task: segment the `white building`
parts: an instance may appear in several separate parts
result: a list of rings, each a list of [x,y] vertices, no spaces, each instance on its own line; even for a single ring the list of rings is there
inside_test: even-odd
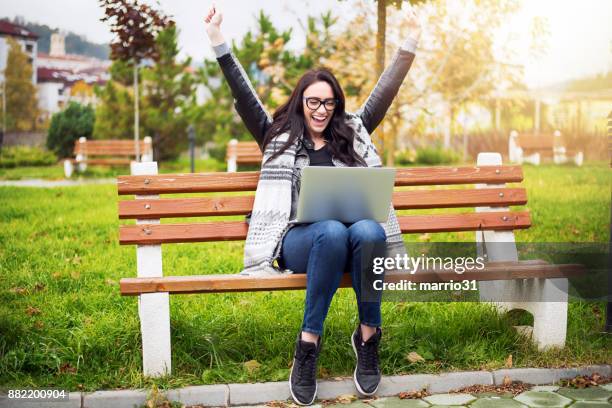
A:
[[[96,99],[92,89],[95,84],[102,85],[110,79],[109,69],[111,62],[79,55],[65,54],[65,38],[63,34],[53,33],[51,37],[50,53],[38,53],[38,85],[39,108],[48,115],[58,112],[70,101],[74,101],[85,104],[96,104]]]
[[[8,55],[10,50],[10,46],[8,42],[9,37],[15,40],[22,46],[22,50],[28,55],[29,61],[32,65],[32,83],[37,84],[37,52],[38,54],[37,44],[38,36],[32,32],[23,27],[5,20],[0,20],[0,68],[1,80],[3,80],[4,72],[7,65]]]

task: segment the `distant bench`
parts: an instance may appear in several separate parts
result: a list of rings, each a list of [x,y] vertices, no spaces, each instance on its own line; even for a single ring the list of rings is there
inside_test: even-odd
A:
[[[253,141],[240,142],[235,139],[233,139],[228,143],[226,155],[227,167],[227,172],[236,172],[239,164],[246,165],[260,165],[262,160],[262,153],[257,143]]]
[[[514,130],[510,133],[509,142],[509,161],[520,164],[527,163],[538,165],[545,160],[551,161],[556,164],[560,164],[568,162],[571,158],[577,166],[582,166],[584,159],[584,155],[582,151],[569,150],[566,146],[565,142],[560,131],[556,130],[553,134],[520,134]]]
[[[136,158],[135,144],[133,140],[89,140],[84,137],[80,137],[75,143],[74,152],[75,158],[64,160],[65,177],[70,178],[75,169],[82,172],[85,171],[88,165],[121,166],[129,166]],[[152,139],[148,136],[139,142],[141,161],[146,162],[153,161]]]
[[[506,187],[505,183],[515,183],[524,180],[521,166],[502,166],[501,155],[497,153],[480,153],[476,167],[431,167],[397,168],[395,186],[430,186],[476,184],[475,188],[394,191],[393,202],[396,210],[468,207],[476,210],[460,213],[405,215],[397,217],[403,234],[461,231],[476,231],[475,238],[480,253],[486,253],[489,261],[484,270],[466,272],[461,275],[446,271],[419,271],[415,275],[407,272],[386,274],[385,282],[395,282],[405,279],[415,282],[440,282],[466,279],[479,281],[480,299],[485,301],[496,298],[500,293],[514,293],[513,302],[495,303],[501,310],[522,309],[532,312],[534,320],[532,336],[539,348],[564,345],[567,325],[568,277],[580,275],[586,270],[580,265],[554,265],[541,260],[519,261],[513,230],[529,228],[532,222],[528,210],[510,211],[508,207],[527,204],[525,188]],[[162,265],[162,245],[190,242],[244,241],[249,227],[245,221],[223,221],[167,223],[160,224],[160,218],[211,217],[248,214],[252,208],[255,196],[235,196],[159,198],[160,194],[190,193],[255,192],[260,172],[216,173],[157,175],[157,162],[132,164],[132,176],[118,176],[118,195],[135,195],[135,199],[118,201],[118,215],[120,219],[136,219],[136,224],[119,226],[119,241],[120,245],[136,245],[137,267],[136,278],[122,278],[120,282],[121,295],[140,296],[138,301],[143,347],[143,373],[148,376],[163,375],[171,370],[169,294],[208,293],[305,289],[307,277],[303,274],[257,277],[234,274],[216,274],[189,276],[164,276]],[[345,274],[340,287],[351,287],[350,274]],[[560,301],[543,301],[552,297]],[[502,247],[493,243],[507,243]]]

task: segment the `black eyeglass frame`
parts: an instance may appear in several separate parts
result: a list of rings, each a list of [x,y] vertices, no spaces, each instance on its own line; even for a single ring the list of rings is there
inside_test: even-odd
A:
[[[318,110],[321,105],[323,105],[325,110],[329,112],[335,110],[339,102],[340,101],[336,98],[329,98],[321,100],[320,98],[312,97],[303,97],[303,99],[306,103],[306,105],[310,110],[314,111]],[[329,109],[325,104],[329,101],[333,101],[335,104],[333,108]],[[311,101],[315,101],[318,103],[316,107],[317,108],[312,108],[309,104],[309,100]]]

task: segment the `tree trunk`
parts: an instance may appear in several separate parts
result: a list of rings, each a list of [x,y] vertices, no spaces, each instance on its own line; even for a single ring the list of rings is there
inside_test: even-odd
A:
[[[385,62],[386,25],[386,0],[378,0],[377,23],[376,50],[376,66],[377,78],[381,75],[384,70]],[[386,147],[384,127],[385,122],[384,119],[379,125],[377,130],[379,145],[379,149],[381,161],[384,161]]]
[[[138,62],[134,61],[134,114],[134,132],[135,154],[135,159],[137,162],[140,161],[139,138],[139,97],[138,74],[138,68],[137,63]]]

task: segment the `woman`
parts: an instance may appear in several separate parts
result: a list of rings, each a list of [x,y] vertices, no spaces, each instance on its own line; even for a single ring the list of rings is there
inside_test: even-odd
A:
[[[296,224],[296,218],[301,172],[304,166],[381,166],[381,162],[369,135],[382,120],[412,63],[421,28],[414,11],[410,10],[406,25],[411,33],[381,77],[362,108],[355,115],[345,112],[345,99],[342,89],[331,72],[323,68],[310,70],[301,77],[287,102],[270,117],[263,107],[246,74],[224,40],[220,30],[222,14],[213,5],[205,18],[206,30],[223,73],[232,91],[237,111],[262,150],[264,157],[245,246],[243,274],[264,274],[281,273],[274,263],[297,273],[307,273],[307,283],[304,319],[297,339],[290,379],[290,391],[297,404],[308,405],[314,401],[317,392],[316,373],[324,322],[331,301],[345,271],[350,271],[357,300],[360,323],[351,338],[357,361],[354,376],[356,388],[362,394],[368,396],[376,392],[381,378],[378,351],[381,335],[380,293],[371,301],[362,300],[361,283],[362,250],[368,246],[383,245],[389,256],[406,253],[392,205],[388,221],[382,225],[372,220],[361,220],[348,226],[334,219],[308,224]]]

